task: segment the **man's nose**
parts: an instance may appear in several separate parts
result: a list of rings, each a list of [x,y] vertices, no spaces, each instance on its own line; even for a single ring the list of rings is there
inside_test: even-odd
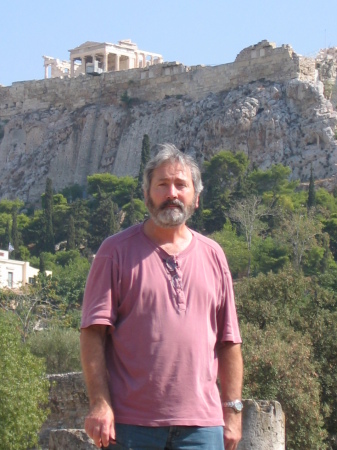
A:
[[[173,183],[168,186],[167,195],[168,198],[177,198],[177,189],[176,187]]]

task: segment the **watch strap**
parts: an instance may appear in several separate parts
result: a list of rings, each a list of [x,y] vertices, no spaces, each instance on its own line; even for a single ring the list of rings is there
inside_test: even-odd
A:
[[[237,412],[241,412],[243,407],[241,400],[233,400],[235,401],[230,401],[222,402],[222,406],[227,408],[231,408],[235,410]]]

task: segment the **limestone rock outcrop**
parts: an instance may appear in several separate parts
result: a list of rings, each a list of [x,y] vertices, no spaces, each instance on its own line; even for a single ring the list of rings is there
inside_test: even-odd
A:
[[[324,95],[324,85],[318,78],[314,60],[299,57],[288,45],[278,48],[266,41],[259,44],[242,51],[234,63],[213,67],[187,67],[177,63],[163,63],[152,67],[104,74],[100,77],[84,76],[69,80],[53,79],[14,84],[8,88],[0,88],[0,197],[21,198],[26,201],[37,201],[44,189],[46,176],[52,178],[54,188],[58,190],[75,183],[85,185],[87,175],[100,172],[109,172],[118,176],[139,174],[141,143],[144,133],[148,133],[152,147],[164,142],[171,142],[197,158],[200,164],[221,150],[244,151],[254,165],[264,169],[277,162],[292,167],[292,177],[307,181],[312,165],[316,178],[330,178],[334,181],[337,165],[337,115],[332,104]]]

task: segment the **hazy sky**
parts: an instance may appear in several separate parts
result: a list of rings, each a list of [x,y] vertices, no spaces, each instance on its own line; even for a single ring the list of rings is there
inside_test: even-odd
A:
[[[264,39],[274,42],[279,46],[283,44],[290,44],[297,53],[307,56],[314,56],[322,47],[337,46],[337,0],[282,0],[278,2],[271,0],[111,0],[28,0],[10,0],[2,2],[0,20],[0,84],[7,86],[13,82],[44,78],[43,55],[69,60],[69,50],[76,47],[87,41],[116,43],[123,39],[130,39],[137,44],[140,49],[162,54],[165,61],[178,61],[187,65],[207,64],[214,65],[233,62],[237,54],[244,48],[257,43]]]

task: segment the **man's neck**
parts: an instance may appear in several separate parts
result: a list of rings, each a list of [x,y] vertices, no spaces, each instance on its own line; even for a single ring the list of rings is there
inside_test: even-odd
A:
[[[176,227],[169,228],[165,228],[158,226],[151,218],[144,223],[144,232],[146,236],[150,239],[157,245],[171,255],[179,253],[188,247],[192,239],[192,234],[188,227],[187,227],[185,223]]]

